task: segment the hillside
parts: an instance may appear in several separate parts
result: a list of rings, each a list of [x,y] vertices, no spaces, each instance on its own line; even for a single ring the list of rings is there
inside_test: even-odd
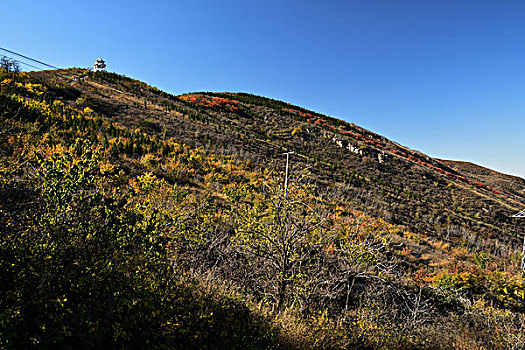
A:
[[[468,176],[493,187],[503,188],[517,196],[524,192],[525,184],[524,179],[517,176],[504,174],[469,162],[446,160],[440,160],[455,170],[468,175]]]
[[[0,143],[1,317],[0,348],[36,346],[88,347],[265,348],[503,348],[525,346],[524,328],[525,286],[519,267],[522,238],[521,224],[510,216],[525,206],[525,180],[466,163],[434,159],[359,126],[279,101],[243,93],[192,93],[174,96],[138,81],[112,73],[72,69],[18,74],[3,71],[0,77]],[[292,152],[288,198],[283,198],[284,152]]]
[[[172,96],[135,81],[110,74],[86,75],[85,71],[58,72],[67,76],[51,76],[68,89],[59,98],[75,107],[76,98],[82,96],[85,105],[126,127],[139,128],[151,135],[162,135],[167,138],[172,137],[192,147],[203,147],[206,152],[225,155],[232,155],[241,160],[249,160],[262,168],[269,167],[282,170],[284,165],[282,152],[293,151],[297,154],[292,159],[293,166],[298,169],[308,168],[312,174],[311,179],[342,201],[347,201],[376,216],[386,218],[389,222],[406,226],[410,230],[450,240],[467,239],[469,244],[485,250],[495,247],[494,240],[511,249],[519,249],[521,230],[510,215],[522,208],[525,202],[525,181],[516,177],[512,182],[490,177],[446,161],[441,161],[409,149],[356,125],[267,98],[240,93],[194,93],[181,96]],[[49,80],[52,73],[40,73],[37,77]]]

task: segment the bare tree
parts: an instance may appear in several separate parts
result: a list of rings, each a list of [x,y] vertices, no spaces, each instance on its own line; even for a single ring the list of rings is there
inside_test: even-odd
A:
[[[6,56],[2,56],[0,59],[0,69],[7,73],[19,74],[20,70],[20,66],[18,62],[18,61],[10,59]]]
[[[392,260],[387,258],[385,253],[390,242],[390,237],[379,233],[367,226],[366,217],[365,212],[354,212],[340,223],[334,233],[329,239],[329,244],[327,249],[338,256],[340,263],[339,273],[341,277],[336,285],[340,293],[344,293],[345,303],[345,310],[349,309],[350,301],[355,282],[360,279],[368,280],[373,279],[384,282],[379,273],[389,273],[396,267],[396,263]]]

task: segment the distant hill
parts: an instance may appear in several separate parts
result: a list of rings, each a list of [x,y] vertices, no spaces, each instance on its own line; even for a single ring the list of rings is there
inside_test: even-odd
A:
[[[488,185],[497,187],[504,188],[518,196],[519,196],[520,192],[523,193],[525,189],[525,180],[517,176],[504,174],[496,171],[470,162],[449,160],[441,160],[441,161],[457,171],[467,174],[472,177],[477,179],[481,182],[488,184]]]

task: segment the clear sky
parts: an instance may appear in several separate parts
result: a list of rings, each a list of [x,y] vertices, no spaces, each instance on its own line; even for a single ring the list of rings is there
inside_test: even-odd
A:
[[[109,70],[139,79],[174,94],[196,91],[244,91],[283,100],[361,125],[402,144],[436,157],[470,161],[525,178],[525,1],[497,0],[383,0],[219,1],[128,1],[3,0],[1,5],[0,46],[60,67],[88,67],[98,55],[106,60]]]

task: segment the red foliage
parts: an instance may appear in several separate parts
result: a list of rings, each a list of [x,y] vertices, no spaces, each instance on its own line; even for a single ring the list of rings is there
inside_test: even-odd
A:
[[[480,182],[468,179],[463,176],[452,173],[444,169],[439,165],[434,165],[423,159],[419,154],[407,152],[392,144],[388,145],[375,139],[353,131],[344,130],[340,127],[336,127],[325,120],[317,117],[310,113],[303,112],[293,109],[285,109],[283,110],[303,117],[307,123],[329,128],[334,131],[344,135],[347,135],[357,140],[376,147],[380,150],[387,150],[396,155],[424,167],[435,171],[451,179],[473,185],[478,188],[493,192],[495,194],[504,196],[506,198],[511,199],[521,204],[523,204],[514,198],[507,196],[506,194],[511,195],[508,192],[496,189]]]
[[[183,95],[178,98],[188,102],[192,103],[198,106],[209,108],[218,107],[223,107],[231,111],[239,110],[237,106],[239,102],[235,100],[220,97],[210,96],[206,96],[198,94],[186,94],[188,95]]]

